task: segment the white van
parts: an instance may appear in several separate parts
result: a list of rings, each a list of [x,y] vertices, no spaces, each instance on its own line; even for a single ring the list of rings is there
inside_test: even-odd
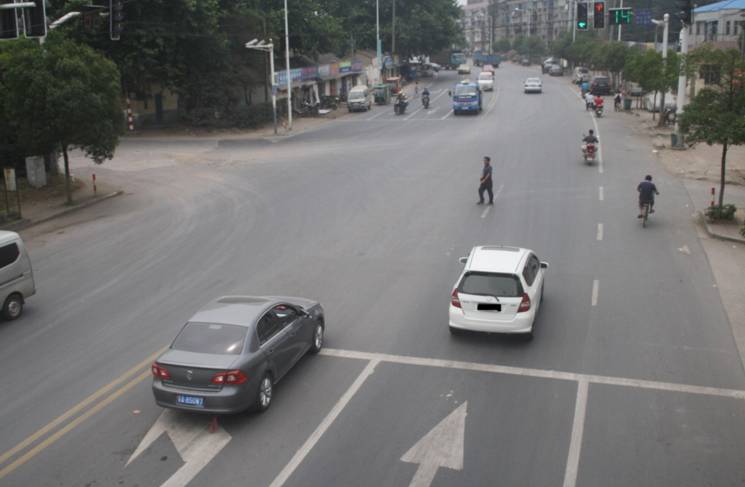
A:
[[[12,320],[17,318],[21,315],[26,298],[35,294],[35,286],[31,262],[21,236],[14,232],[0,230],[0,297],[3,303],[1,313],[6,320]]]
[[[361,110],[362,111],[367,111],[371,109],[373,99],[371,91],[364,85],[359,85],[352,88],[349,92],[347,100],[347,104],[349,112]]]

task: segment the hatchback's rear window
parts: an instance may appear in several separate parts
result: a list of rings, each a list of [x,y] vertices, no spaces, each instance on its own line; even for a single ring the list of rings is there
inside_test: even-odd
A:
[[[171,349],[200,353],[236,355],[241,354],[247,331],[247,327],[235,325],[191,322],[186,324],[174,341]]]
[[[499,297],[518,297],[522,295],[522,288],[519,280],[516,275],[506,274],[485,273],[477,272],[472,272],[465,275],[460,284],[458,291],[466,294],[483,295]]]

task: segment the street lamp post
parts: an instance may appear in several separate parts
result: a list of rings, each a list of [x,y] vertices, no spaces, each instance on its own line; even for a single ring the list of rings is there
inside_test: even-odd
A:
[[[284,0],[284,13],[285,35],[285,40],[286,74],[287,98],[288,120],[288,131],[292,131],[292,83],[290,65],[289,44],[288,15],[287,0]]]
[[[268,52],[270,59],[270,74],[272,98],[274,135],[277,135],[277,113],[276,98],[277,88],[275,76],[274,61],[274,57],[273,50],[274,46],[272,42],[268,43],[264,41],[259,42],[256,38],[245,44],[246,48]]]

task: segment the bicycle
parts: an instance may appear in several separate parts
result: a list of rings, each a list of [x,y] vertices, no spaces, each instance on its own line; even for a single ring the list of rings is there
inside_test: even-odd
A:
[[[642,217],[641,219],[643,228],[646,228],[647,223],[651,208],[651,204],[649,202],[646,202],[642,203]]]

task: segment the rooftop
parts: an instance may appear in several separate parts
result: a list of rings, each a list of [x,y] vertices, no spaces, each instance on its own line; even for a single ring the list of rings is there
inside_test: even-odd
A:
[[[724,10],[730,10],[745,9],[745,0],[724,0],[719,2],[695,8],[694,13],[716,12]]]

